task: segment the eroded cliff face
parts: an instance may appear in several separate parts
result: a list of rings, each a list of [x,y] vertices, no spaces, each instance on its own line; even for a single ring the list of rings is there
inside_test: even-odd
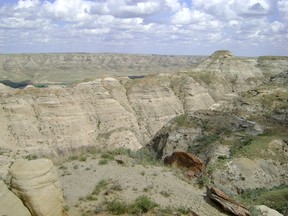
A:
[[[6,86],[2,86],[1,105],[1,110],[0,114],[1,122],[1,147],[12,149],[24,149],[31,152],[60,154],[75,149],[92,146],[127,147],[133,149],[139,149],[168,121],[175,116],[184,112],[181,101],[176,96],[169,86],[169,80],[157,84],[149,83],[136,85],[131,83],[132,81],[125,78],[123,82],[127,84],[121,84],[120,80],[113,78],[103,78],[89,82],[76,84],[72,87],[62,86],[51,86],[47,88],[37,88],[29,86],[24,89],[11,89]]]
[[[52,154],[57,156],[67,154],[71,151],[92,146],[113,147],[125,147],[137,150],[149,142],[152,137],[168,122],[173,118],[184,113],[190,114],[198,110],[211,109],[232,93],[236,94],[240,92],[253,87],[264,80],[264,76],[262,72],[257,66],[256,60],[250,61],[234,57],[231,53],[224,51],[215,54],[199,63],[196,69],[191,66],[191,71],[151,75],[135,79],[130,79],[126,76],[120,77],[105,76],[86,82],[80,82],[72,85],[52,84],[38,88],[31,86],[21,89],[16,89],[0,84],[0,147],[5,149],[18,150],[24,150],[30,153]],[[107,58],[94,56],[91,64],[102,63],[99,67],[103,69],[104,65],[111,67],[124,65],[133,67],[134,72],[137,65],[148,64],[161,66],[173,63],[177,65],[192,65],[193,61],[189,57],[181,58],[156,56],[154,63],[150,57],[115,56]],[[75,68],[88,65],[88,56],[80,55],[57,55],[46,58],[39,56],[34,56],[25,61],[20,57],[22,61],[17,63],[18,67],[6,68],[5,72],[14,69],[21,72],[21,64],[30,65],[29,61],[42,65],[41,79],[44,69],[48,65],[47,61],[56,65],[55,68],[63,64],[81,64]],[[16,58],[8,59],[1,57],[5,63],[3,67]],[[38,75],[31,68],[31,73],[36,79]],[[135,58],[143,62],[135,63]],[[49,73],[47,77],[55,76]]]
[[[228,92],[237,92],[246,91],[260,84],[265,81],[265,77],[262,70],[257,67],[257,58],[242,58],[236,57],[230,52],[226,50],[221,50],[214,53],[206,59],[205,59],[192,71],[199,72],[193,76],[208,86],[209,93],[218,100],[224,96],[222,95]]]

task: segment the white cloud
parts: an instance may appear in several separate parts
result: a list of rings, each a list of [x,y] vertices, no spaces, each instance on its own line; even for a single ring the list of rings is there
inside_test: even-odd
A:
[[[238,0],[103,0],[19,0],[14,3],[6,0],[5,4],[0,5],[0,52],[7,52],[33,50],[86,51],[100,51],[116,51],[162,53],[197,54],[196,49],[208,53],[224,47],[239,50],[249,49],[248,43],[260,49],[253,49],[255,53],[264,49],[271,50],[278,50],[280,54],[288,53],[288,25],[288,0],[250,0],[244,1]],[[206,49],[201,49],[204,45]]]
[[[125,18],[129,18],[147,16],[155,13],[161,9],[160,4],[161,6],[161,1],[143,1],[137,2],[139,1],[121,0],[109,0],[104,3],[98,3],[94,4],[91,11],[96,14],[100,14],[101,15],[108,14],[112,15],[116,17]]]
[[[178,11],[175,15],[172,16],[172,23],[175,24],[189,24],[205,22],[211,20],[211,16],[207,14],[197,10],[190,10],[189,8],[185,7],[182,8],[182,9]]]
[[[90,17],[89,12],[93,4],[91,1],[79,0],[57,0],[52,3],[47,1],[43,4],[42,11],[42,12],[48,16],[51,16],[57,19],[60,19],[66,21],[81,21],[87,19]]]
[[[182,6],[180,2],[177,0],[165,0],[165,5],[169,7],[173,12],[178,11],[181,7]]]
[[[281,17],[287,22],[288,22],[288,1],[286,0],[278,0],[277,3],[277,4],[279,11]]]
[[[246,0],[248,1],[235,0],[231,5],[231,9],[233,9],[236,13],[237,15],[246,17],[249,16],[265,16],[271,14],[275,8],[275,1],[273,0]]]
[[[32,8],[37,6],[41,3],[40,2],[39,0],[19,0],[17,6],[14,8],[19,9],[23,9]]]

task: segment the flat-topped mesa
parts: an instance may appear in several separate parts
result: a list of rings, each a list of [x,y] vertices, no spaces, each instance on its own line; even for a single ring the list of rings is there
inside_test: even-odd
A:
[[[222,58],[232,58],[235,56],[228,50],[217,50],[219,51],[215,51],[209,58],[217,59]]]

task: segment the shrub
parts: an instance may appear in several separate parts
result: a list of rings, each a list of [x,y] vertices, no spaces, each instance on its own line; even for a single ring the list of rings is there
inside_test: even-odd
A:
[[[107,153],[103,153],[101,156],[101,158],[109,160],[113,160],[114,158],[113,154],[112,154],[108,152]]]
[[[78,156],[74,155],[70,156],[69,155],[68,161],[71,161],[79,159],[78,158]]]
[[[202,188],[208,185],[209,183],[209,177],[206,175],[204,175],[200,178],[199,178],[198,182],[197,182],[200,188]]]
[[[109,202],[106,203],[106,207],[107,211],[108,211],[113,214],[116,215],[118,215],[126,213],[128,210],[128,206],[125,202],[115,199],[113,201]]]
[[[184,215],[188,215],[187,214],[191,213],[191,212],[190,208],[183,206],[181,206],[177,208],[176,211]]]
[[[132,205],[131,204],[130,210],[129,212],[133,214],[140,214],[145,213],[151,210],[159,205],[149,198],[147,196],[143,195],[139,197],[138,197]]]
[[[130,153],[130,157],[137,161],[137,163],[144,165],[157,165],[159,163],[157,159],[156,158],[156,154],[150,151],[146,148],[142,148],[136,152],[132,152]]]
[[[78,160],[83,162],[87,160],[87,157],[84,155],[83,155],[79,158],[80,159]]]
[[[28,155],[23,158],[29,160],[34,160],[38,159],[38,156],[34,154],[30,154],[32,155]]]
[[[108,164],[108,160],[106,159],[103,159],[99,160],[98,164],[101,165],[103,165]]]

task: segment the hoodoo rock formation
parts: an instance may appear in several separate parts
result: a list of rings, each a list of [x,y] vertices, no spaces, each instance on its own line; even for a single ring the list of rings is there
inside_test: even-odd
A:
[[[16,194],[23,202],[27,207],[33,216],[62,216],[62,212],[63,198],[62,191],[58,179],[58,175],[56,169],[53,165],[52,161],[45,159],[38,159],[29,161],[24,159],[19,159],[15,161],[9,170],[8,181],[9,186],[14,194]]]

